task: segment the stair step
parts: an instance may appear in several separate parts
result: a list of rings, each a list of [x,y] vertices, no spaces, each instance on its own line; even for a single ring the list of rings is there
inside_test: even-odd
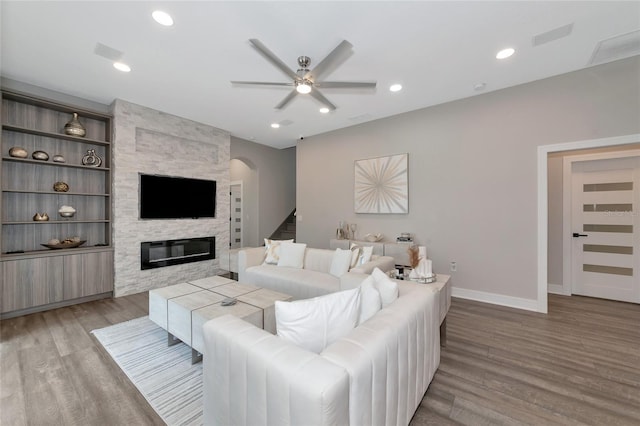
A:
[[[294,232],[282,231],[279,234],[279,238],[276,239],[279,239],[284,240],[291,239],[295,239],[295,235],[296,235]]]

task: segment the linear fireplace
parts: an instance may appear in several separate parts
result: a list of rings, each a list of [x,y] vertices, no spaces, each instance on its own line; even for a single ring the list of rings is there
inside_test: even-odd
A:
[[[215,259],[215,237],[203,237],[197,238],[144,242],[141,243],[141,268],[142,270],[200,261],[211,259]]]

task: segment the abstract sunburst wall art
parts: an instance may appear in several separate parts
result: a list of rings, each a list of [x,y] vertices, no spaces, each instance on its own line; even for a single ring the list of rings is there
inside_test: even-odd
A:
[[[355,170],[354,195],[355,213],[408,214],[408,154],[399,154],[390,156],[359,160],[355,160]]]

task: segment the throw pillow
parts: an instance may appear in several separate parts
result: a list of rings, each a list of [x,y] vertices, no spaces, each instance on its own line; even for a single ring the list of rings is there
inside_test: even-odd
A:
[[[372,256],[373,249],[372,245],[367,247],[362,247],[362,254],[361,254],[359,259],[358,260],[358,264],[361,265],[366,263],[370,261]]]
[[[375,268],[371,275],[375,279],[376,288],[380,294],[381,299],[383,308],[390,304],[398,298],[398,284],[378,268]]]
[[[360,284],[361,302],[361,306],[358,324],[361,324],[376,314],[382,308],[382,303],[380,294],[375,286],[375,279],[370,275]]]
[[[351,253],[352,251],[352,256],[350,264],[350,269],[356,266],[360,257],[362,252],[360,246],[354,243],[351,243],[350,247]]]
[[[276,266],[292,267],[293,268],[302,269],[304,265],[304,259],[306,244],[288,242],[284,242],[280,244],[280,256]]]
[[[273,240],[264,238],[265,248],[265,252],[266,256],[265,257],[264,264],[270,264],[277,265],[279,258],[279,252],[280,244],[286,242],[292,243],[294,239],[288,240]]]
[[[330,274],[336,277],[340,277],[349,270],[352,258],[352,254],[351,250],[345,250],[337,248],[333,255],[330,270]]]
[[[360,288],[338,292],[323,296],[291,302],[275,301],[275,310],[277,335],[286,340],[312,352],[319,353],[327,346],[348,334],[357,324],[360,308]]]

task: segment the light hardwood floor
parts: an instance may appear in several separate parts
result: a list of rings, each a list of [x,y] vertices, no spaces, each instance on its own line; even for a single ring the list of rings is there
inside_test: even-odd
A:
[[[412,422],[413,426],[458,424],[477,425],[522,424],[545,425],[565,424],[616,425],[640,425],[640,306],[580,297],[551,296],[548,316],[454,298],[448,318],[448,344],[442,351],[441,365]],[[0,425],[146,425],[163,423],[90,333],[91,330],[146,315],[148,310],[148,298],[146,293],[114,299],[92,302],[0,322]]]

